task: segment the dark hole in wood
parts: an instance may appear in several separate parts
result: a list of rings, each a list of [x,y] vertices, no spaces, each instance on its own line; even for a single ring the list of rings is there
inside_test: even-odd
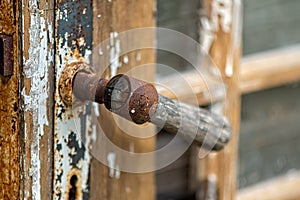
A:
[[[78,180],[77,176],[75,175],[73,175],[70,180],[70,185],[72,186],[69,191],[69,200],[76,200],[76,196],[77,190],[76,184]]]

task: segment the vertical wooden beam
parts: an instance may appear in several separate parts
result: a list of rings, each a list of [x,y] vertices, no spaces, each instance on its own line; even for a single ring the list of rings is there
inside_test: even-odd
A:
[[[113,40],[108,50],[102,48],[103,54],[97,56],[105,56],[104,60],[108,60],[115,55],[110,55],[111,49],[119,47],[115,46],[118,39],[117,35],[124,31],[136,28],[149,27],[155,26],[155,19],[154,15],[155,9],[155,0],[149,0],[139,1],[137,0],[102,0],[98,1],[94,1],[94,31],[93,42],[95,46],[107,39]],[[137,174],[122,172],[117,176],[112,176],[110,172],[112,169],[102,164],[94,158],[91,164],[91,199],[105,199],[109,200],[128,199],[141,199],[150,200],[155,199],[154,183],[154,172]],[[100,107],[100,114],[99,121],[105,133],[111,140],[114,144],[129,152],[134,151],[135,153],[150,152],[155,149],[155,137],[151,137],[146,139],[140,139],[129,136],[119,128],[115,121],[122,123],[128,124],[128,128],[132,133],[137,130],[133,127],[129,127],[129,122],[121,122],[122,120],[110,114],[104,107]],[[128,71],[136,66],[149,63],[155,63],[155,50],[151,49],[141,49],[126,54],[116,58],[121,65],[116,73],[123,73]],[[144,71],[130,73],[135,76],[147,81],[153,81],[154,77],[154,67],[148,67]],[[144,38],[128,38],[128,41],[120,41],[120,49],[127,43],[137,43]],[[114,72],[109,68],[103,76],[111,77]],[[154,132],[154,127],[150,127],[147,132]],[[102,63],[92,63],[99,67]]]
[[[59,82],[63,71],[67,65],[74,61],[81,60],[89,64],[92,47],[92,23],[93,17],[92,6],[92,0],[82,0],[78,1],[62,0],[55,0],[55,14],[55,37],[56,41],[55,64],[55,92],[54,97],[55,101],[54,110],[54,159],[53,192],[53,199],[89,199],[89,179],[90,161],[89,146],[92,139],[92,135],[95,134],[91,117],[93,110],[91,104],[81,106],[76,111],[72,107],[64,104],[60,96],[59,89],[60,87]]]
[[[19,147],[20,149],[19,124],[20,117],[19,114],[19,86],[18,88],[19,80],[19,68],[20,62],[18,55],[19,55],[18,22],[19,24],[18,14],[19,6],[18,1],[3,0],[5,1],[0,1],[0,34],[11,35],[13,38],[13,57],[14,61],[13,66],[13,75],[10,77],[4,77],[0,74],[0,151],[0,199],[19,199],[20,175],[20,163],[19,165],[20,158]]]
[[[22,139],[22,144],[21,149],[22,155],[22,159],[21,163],[22,169],[21,199],[52,199],[53,150],[53,93],[54,73],[53,69],[54,61],[54,5],[54,1],[50,0],[21,0],[22,12],[20,12],[22,20],[22,26],[20,26],[20,36],[22,36],[22,51],[19,52],[19,56],[23,61],[20,78],[21,80],[21,87],[20,91],[21,95],[21,109],[22,123],[20,135]]]
[[[241,50],[241,45],[240,41],[241,33],[241,22],[242,18],[241,13],[241,0],[204,0],[203,10],[205,16],[203,16],[202,23],[201,41],[203,46],[219,69],[226,87],[227,96],[223,104],[223,112],[228,118],[232,126],[232,137],[230,142],[225,149],[218,153],[211,153],[204,160],[199,160],[197,168],[198,168],[197,175],[201,185],[198,195],[198,199],[217,199],[228,200],[235,199],[236,187],[236,168],[238,144],[239,127],[240,119],[240,95],[238,85]]]

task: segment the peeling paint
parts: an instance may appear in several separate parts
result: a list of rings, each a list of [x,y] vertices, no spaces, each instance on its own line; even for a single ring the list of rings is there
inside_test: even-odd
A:
[[[126,54],[123,58],[123,60],[124,64],[128,64],[129,63],[129,59],[127,55]]]
[[[137,61],[141,61],[142,59],[142,55],[139,51],[136,56],[136,59]]]
[[[109,175],[112,179],[113,178],[119,179],[121,174],[120,170],[119,165],[116,164],[116,154],[112,152],[110,152],[109,154],[108,152],[107,158],[109,170]]]
[[[30,18],[28,31],[23,21],[23,32],[28,32],[29,48],[22,51],[28,51],[28,57],[23,57],[24,66],[22,72],[25,80],[30,80],[30,85],[23,84],[26,86],[22,89],[21,95],[24,102],[22,108],[24,113],[25,125],[24,139],[26,144],[29,137],[30,139],[30,162],[30,166],[26,166],[26,162],[24,161],[25,169],[29,168],[29,175],[32,179],[31,188],[26,188],[30,191],[25,192],[24,199],[41,199],[41,188],[40,177],[41,179],[40,171],[41,167],[40,156],[40,140],[42,135],[43,137],[45,127],[49,126],[47,108],[47,104],[49,96],[49,92],[50,82],[48,78],[49,76],[49,68],[51,65],[53,55],[53,51],[49,50],[49,42],[51,46],[55,41],[48,35],[52,35],[53,26],[47,22],[42,15],[43,13],[38,9],[39,1],[32,0],[27,2],[30,7]],[[31,113],[30,118],[27,119],[28,115],[26,113]],[[24,6],[25,1],[21,2]],[[23,48],[25,45],[23,39]],[[33,129],[29,129],[30,126]],[[30,187],[30,184],[26,185]]]
[[[97,114],[95,105],[83,105],[75,108],[68,107],[61,100],[58,89],[55,94],[55,134],[54,149],[55,153],[54,158],[54,181],[53,185],[54,191],[54,199],[64,199],[76,195],[76,198],[88,199],[90,161],[91,159],[88,148],[92,140],[96,139],[96,129],[91,117],[92,109]],[[64,0],[58,2],[56,12],[57,48],[55,71],[56,69],[56,80],[60,79],[62,72],[67,64],[79,60],[89,63],[91,55],[92,45],[92,22],[93,16],[92,5],[92,1],[88,0],[78,1],[70,1]],[[58,81],[56,81],[56,88],[58,88]],[[75,170],[77,175],[72,174]],[[73,178],[70,184],[70,177]]]
[[[212,3],[212,8],[211,21],[215,31],[219,31],[219,24],[220,24],[222,29],[225,33],[229,33],[231,28],[232,18],[232,14],[231,16],[232,10],[232,0],[213,0]],[[220,19],[220,23],[219,21]]]
[[[109,170],[109,175],[112,179],[114,176],[114,174],[115,170],[114,172],[115,162],[116,157],[115,153],[110,152],[109,154],[108,152],[107,158]]]
[[[233,62],[234,52],[239,52],[240,50],[236,48],[240,48],[241,35],[242,29],[241,31],[242,24],[241,19],[242,21],[241,15],[242,17],[242,10],[241,8],[242,4],[241,0],[232,0],[234,1],[233,10],[233,15],[232,26],[234,30],[231,31],[232,45],[232,46],[228,55],[227,56],[225,71],[225,75],[228,77],[232,77],[234,72],[233,69]]]
[[[219,27],[221,27],[223,32],[228,33],[232,32],[233,33],[237,31],[231,31],[232,23],[234,23],[238,20],[239,16],[232,16],[232,11],[233,7],[234,6],[238,5],[240,5],[235,2],[233,6],[233,2],[234,0],[213,0],[211,5],[212,9],[210,19],[206,17],[201,16],[201,19],[200,19],[202,27],[201,26],[200,35],[201,33],[200,42],[202,47],[202,51],[203,51],[207,53],[209,52],[213,43],[216,39],[216,34],[219,30]],[[233,55],[234,48],[231,48],[231,49],[226,57],[225,75],[228,77],[232,77],[233,73]]]
[[[215,37],[215,33],[219,31],[219,29],[220,25],[222,29],[225,33],[229,33],[231,28],[232,20],[232,0],[213,0],[212,3],[212,10],[211,15],[209,20],[208,18],[201,16],[201,17],[200,21],[202,26],[200,32],[202,37],[200,37],[202,47],[206,52],[210,52],[209,51],[213,42],[216,38]]]
[[[110,35],[110,52],[109,56],[110,62],[110,76],[112,77],[116,75],[117,75],[117,71],[120,66],[121,68],[121,62],[119,61],[121,50],[120,44],[120,40],[116,39],[118,35],[118,33],[116,32],[111,32]]]

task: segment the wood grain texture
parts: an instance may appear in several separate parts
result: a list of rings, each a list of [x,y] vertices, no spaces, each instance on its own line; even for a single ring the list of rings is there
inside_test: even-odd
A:
[[[94,1],[94,20],[93,41],[95,46],[105,40],[110,38],[111,34],[118,33],[135,28],[150,27],[155,26],[155,19],[154,15],[155,7],[155,1],[151,0],[140,1],[136,0],[112,0],[110,1],[102,0],[100,1]],[[94,158],[91,163],[91,176],[90,199],[107,199],[112,200],[125,199],[140,199],[151,200],[155,198],[154,173],[147,173],[137,174],[121,172],[119,177],[111,177],[109,171],[110,169],[102,164]],[[155,146],[155,137],[151,137],[146,139],[139,139],[128,135],[121,130],[115,120],[122,124],[117,117],[113,115],[103,107],[100,107],[100,116],[98,120],[105,133],[113,143],[129,152],[130,143],[134,144],[134,152],[139,153],[153,151]],[[122,64],[117,73],[123,73],[138,65],[155,62],[155,51],[142,49],[137,51],[131,52],[126,55],[129,61],[127,64],[122,62],[124,57],[122,54],[118,59]],[[150,67],[139,73],[135,72],[130,74],[145,81],[153,81],[154,75],[154,68]],[[129,39],[125,42],[137,42],[143,38]],[[103,55],[107,61],[112,56],[105,52]],[[104,76],[111,77],[111,70],[106,70]],[[147,132],[153,132],[155,127],[150,127]],[[134,131],[135,127],[128,127],[129,131]],[[120,41],[121,49],[124,41]],[[137,59],[137,55],[141,56],[141,60]],[[101,65],[101,63],[92,63],[95,65]],[[129,126],[129,122],[122,122],[124,123]]]
[[[22,183],[20,191],[21,198],[28,199],[48,199],[52,198],[52,184],[53,162],[53,95],[54,73],[53,69],[54,59],[54,32],[53,28],[54,12],[53,8],[54,2],[50,0],[34,1],[29,1],[25,0],[20,2],[22,3],[22,13],[20,14],[24,22],[20,29],[23,43],[22,50],[19,55],[23,61],[22,72],[20,76],[21,86],[22,120],[23,120],[21,133],[22,143],[21,151],[22,153]]]
[[[14,60],[13,75],[10,77],[4,77],[0,75],[0,151],[0,199],[19,199],[20,177],[20,142],[19,131],[20,127],[19,109],[19,99],[18,86],[19,82],[18,77],[20,60],[19,59],[19,48],[18,22],[19,24],[18,14],[19,6],[18,1],[13,1],[5,0],[0,2],[0,34],[13,35],[13,56]]]
[[[222,1],[221,6],[218,1],[210,0],[206,0],[204,3],[204,8],[205,14],[210,20],[214,15],[219,19],[215,25],[215,26],[219,27],[214,31],[215,37],[209,50],[209,54],[221,72],[227,90],[226,99],[223,105],[223,112],[228,118],[232,126],[232,137],[228,145],[227,145],[222,152],[209,154],[205,159],[199,160],[198,165],[199,169],[197,173],[201,185],[198,194],[198,199],[206,199],[208,198],[224,200],[234,199],[236,190],[236,167],[238,143],[240,112],[240,93],[238,88],[239,70],[241,49],[240,45],[241,25],[239,21],[242,17],[240,11],[241,8],[240,1]],[[218,9],[226,8],[229,10],[225,10],[227,17],[232,18],[228,29],[226,28],[228,24],[224,23],[224,17],[226,16],[217,15],[213,12],[218,12]]]

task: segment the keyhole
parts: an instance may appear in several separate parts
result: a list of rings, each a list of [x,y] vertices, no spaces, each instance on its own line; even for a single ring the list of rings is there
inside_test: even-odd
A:
[[[76,200],[77,187],[76,186],[78,179],[76,175],[73,175],[70,180],[70,183],[71,187],[69,191],[69,200]]]

